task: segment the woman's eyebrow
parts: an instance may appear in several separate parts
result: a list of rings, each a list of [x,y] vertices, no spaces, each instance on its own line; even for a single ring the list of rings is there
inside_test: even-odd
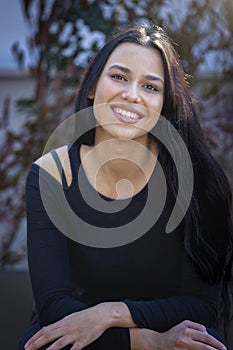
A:
[[[111,66],[110,65],[109,70],[114,69],[118,69],[124,72],[125,73],[131,73],[131,70],[128,68],[127,67],[116,64],[115,64]]]
[[[160,77],[156,75],[157,76],[149,74],[144,76],[146,77],[144,78],[154,81],[159,81],[163,84],[164,84],[164,80]]]
[[[124,72],[125,73],[132,73],[132,71],[128,68],[124,66],[117,64],[113,64],[115,65],[110,66],[108,70],[114,69],[118,69]],[[145,78],[153,81],[159,81],[163,84],[164,84],[164,80],[160,77],[156,75],[147,74],[146,76],[145,74]]]

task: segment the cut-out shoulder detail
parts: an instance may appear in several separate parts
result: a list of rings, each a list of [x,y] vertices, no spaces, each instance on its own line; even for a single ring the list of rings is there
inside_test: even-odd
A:
[[[62,181],[60,173],[58,169],[55,161],[51,153],[52,152],[49,152],[36,160],[35,163],[45,170],[51,175],[58,181],[62,184]],[[68,151],[68,146],[66,145],[55,149],[62,165],[67,184],[69,187],[72,181],[72,174],[69,156]]]

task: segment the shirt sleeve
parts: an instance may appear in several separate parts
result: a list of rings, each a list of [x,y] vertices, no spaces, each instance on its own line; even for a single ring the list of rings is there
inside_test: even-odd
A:
[[[139,327],[148,328],[160,332],[166,331],[177,324],[185,320],[201,323],[208,327],[215,325],[216,317],[216,312],[212,306],[205,301],[193,296],[176,296],[174,297],[157,299],[149,301],[134,301],[126,300],[124,301],[128,307],[135,324]]]
[[[44,207],[41,195],[41,191],[46,190],[46,195],[51,196],[51,200],[57,203],[58,215],[62,210],[61,203],[57,200],[56,191],[56,186],[60,185],[56,180],[37,165],[33,164],[30,169],[27,177],[26,188],[27,237],[29,270],[40,326],[44,326],[53,323],[69,314],[86,309],[91,306],[78,299],[73,290],[72,280],[69,256],[68,238],[60,232],[50,219]],[[129,331],[127,328],[110,328],[98,339],[89,346],[90,350],[109,350],[109,348],[117,350],[121,349],[126,350],[130,350]],[[40,180],[43,181],[43,187],[40,186]]]
[[[128,307],[135,323],[138,327],[151,329],[160,332],[164,332],[185,320],[189,320],[195,322],[205,325],[207,332],[224,344],[228,348],[227,343],[223,336],[217,328],[216,323],[216,311],[213,306],[198,298],[190,296],[178,296],[174,297],[149,301],[134,301],[126,300],[124,301]]]

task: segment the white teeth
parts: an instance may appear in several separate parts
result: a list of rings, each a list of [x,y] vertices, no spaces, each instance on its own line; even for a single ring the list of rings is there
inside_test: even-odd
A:
[[[114,108],[114,110],[116,113],[128,118],[133,119],[140,119],[140,116],[135,113],[130,112],[122,109],[120,108]]]

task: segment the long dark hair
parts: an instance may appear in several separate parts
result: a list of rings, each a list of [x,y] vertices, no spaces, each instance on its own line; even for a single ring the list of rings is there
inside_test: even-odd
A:
[[[152,47],[161,53],[165,72],[164,103],[161,115],[171,122],[183,139],[191,156],[194,173],[194,188],[191,203],[182,223],[184,230],[184,241],[186,250],[198,269],[202,277],[210,283],[215,283],[221,280],[223,276],[227,277],[231,265],[233,244],[231,214],[231,190],[227,177],[217,162],[211,155],[205,143],[203,135],[197,116],[196,109],[181,62],[172,42],[163,29],[150,23],[146,22],[136,24],[129,27],[125,26],[113,34],[93,59],[87,68],[79,89],[76,102],[76,112],[93,105],[93,99],[89,97],[95,87],[99,77],[110,55],[117,45],[127,42],[134,43],[146,47]],[[175,199],[178,189],[178,182],[176,169],[169,153],[163,145],[159,143],[160,151],[160,161],[165,171],[168,186]],[[93,146],[95,134],[95,119],[91,114],[85,120],[90,131],[81,136],[77,142]],[[166,134],[169,138],[169,129]]]

